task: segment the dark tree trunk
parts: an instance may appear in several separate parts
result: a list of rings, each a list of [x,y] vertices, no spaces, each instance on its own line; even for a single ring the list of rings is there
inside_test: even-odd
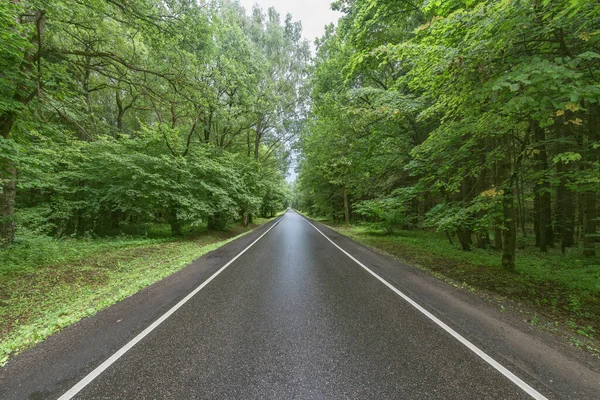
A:
[[[478,233],[477,236],[477,247],[481,249],[485,249],[489,246],[491,242],[489,236],[487,232],[483,232],[485,233]]]
[[[502,265],[506,270],[515,271],[516,236],[516,229],[517,231],[515,214],[514,197],[511,188],[505,188],[504,193],[503,206],[504,220],[503,241]]]
[[[503,246],[502,241],[502,228],[503,222],[501,217],[496,217],[494,223],[494,248],[497,250],[502,250]],[[503,180],[503,171],[501,171],[500,163],[496,162],[494,165],[494,187],[498,192],[502,186]]]
[[[536,247],[540,247],[541,240],[540,235],[540,218],[541,214],[539,210],[540,210],[540,206],[541,202],[540,200],[540,196],[537,190],[535,190],[534,195],[534,223],[535,241],[535,245]]]
[[[251,153],[251,143],[250,134],[250,130],[248,130],[247,133],[247,138],[246,136],[247,142],[247,157],[250,157]]]
[[[494,232],[494,248],[497,250],[502,250],[503,246],[502,241],[502,230],[499,226],[497,221],[496,226]]]
[[[16,171],[12,161],[7,158],[0,157],[0,181],[4,182],[0,196],[0,245],[7,246],[14,242],[15,230],[14,212],[16,192]],[[11,130],[15,120],[15,115],[12,113],[5,113],[0,115],[0,135],[5,139],[9,139]]]
[[[465,229],[461,227],[458,227],[456,231],[457,236],[461,244],[463,250],[465,251],[469,251],[470,249],[470,242],[467,237],[467,234]]]
[[[558,227],[561,238],[561,249],[564,254],[566,248],[574,246],[575,243],[574,238],[575,213],[574,204],[574,193],[567,188],[567,176],[566,178],[567,166],[562,162],[557,163],[557,169],[560,176],[560,182],[557,191],[556,213],[558,220]]]
[[[259,159],[260,151],[260,146],[262,141],[263,133],[263,122],[262,120],[257,123],[255,130],[254,151],[254,159],[257,160]]]
[[[517,172],[519,168],[521,158],[518,158],[514,172],[512,172],[512,160],[508,152],[500,167],[501,175],[505,178],[503,188],[503,198],[502,202],[503,212],[503,228],[502,232],[503,246],[502,260],[501,263],[504,269],[511,271],[515,271],[516,245],[516,236],[517,232],[515,199],[513,189],[515,180],[519,177]]]
[[[8,246],[14,242],[15,232],[15,222],[14,218],[16,189],[16,170],[8,160],[0,160],[2,164],[2,172],[0,172],[0,177],[5,182],[2,187],[2,191],[0,194],[0,246]]]
[[[465,238],[467,242],[471,247],[474,243],[472,238],[473,232],[471,229],[467,228],[465,228],[464,231]]]
[[[592,257],[596,255],[595,245],[597,230],[597,192],[592,187],[584,193],[584,254],[587,257]],[[585,154],[585,161],[590,164],[587,168],[593,168],[592,164],[598,160],[597,154],[598,150],[592,147],[600,140],[600,105],[592,103],[589,107],[588,142]]]
[[[208,218],[208,228],[211,230],[224,230],[226,227],[229,221],[228,217],[225,214],[221,213],[217,213]]]
[[[172,235],[175,236],[181,236],[182,234],[182,230],[183,226],[182,222],[178,219],[177,213],[177,209],[173,208],[170,213],[169,219],[169,223],[171,230]]]
[[[547,177],[541,175],[538,179],[540,183],[536,184],[535,191],[537,207],[535,211],[537,215],[536,243],[539,245],[541,251],[546,252],[548,247],[553,245],[554,240],[553,235],[552,217],[551,196],[550,189]],[[531,123],[534,139],[537,143],[536,150],[536,170],[542,175],[549,169],[545,140],[545,132],[536,121]]]
[[[473,177],[465,177],[462,181],[460,189],[460,200],[466,204],[472,199],[474,190],[475,183]],[[472,236],[473,232],[470,227],[466,226],[460,226],[457,230],[457,237],[458,237],[462,247],[465,251],[470,249],[473,244]]]
[[[578,193],[576,197],[577,204],[576,209],[576,215],[577,219],[575,232],[576,236],[576,243],[579,243],[583,241],[584,233],[584,222],[585,220],[584,215],[585,201],[585,197],[583,193]]]
[[[115,96],[117,108],[117,126],[119,133],[122,133],[123,131],[124,126],[124,122],[123,122],[125,110],[119,93],[118,90],[115,92]]]
[[[584,199],[584,237],[583,241],[584,247],[584,256],[589,257],[594,257],[596,254],[595,245],[597,229],[597,225],[596,218],[597,218],[596,205],[597,197],[595,192],[586,192]]]
[[[548,246],[553,246],[554,241],[554,237],[552,221],[551,194],[546,186],[540,198],[540,206],[541,210],[540,223],[540,251],[546,252]]]
[[[526,217],[525,198],[524,183],[521,176],[521,179],[517,179],[516,183],[517,187],[517,199],[518,211],[519,223],[523,236],[527,238],[527,233],[525,223],[526,225]]]
[[[343,196],[344,204],[344,213],[345,225],[349,225],[350,223],[350,208],[349,204],[348,193],[346,188],[344,188]]]

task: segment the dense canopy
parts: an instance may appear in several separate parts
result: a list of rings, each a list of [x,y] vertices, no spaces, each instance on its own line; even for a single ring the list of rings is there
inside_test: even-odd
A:
[[[525,235],[535,234],[535,245],[545,252],[551,245],[565,249],[579,245],[585,256],[594,256],[598,221],[598,193],[600,189],[600,3],[582,0],[453,0],[412,2],[400,0],[338,0],[332,5],[346,14],[336,27],[331,26],[319,42],[311,83],[312,108],[299,142],[302,155],[295,203],[302,209],[348,222],[352,220],[368,221],[390,232],[396,229],[432,228],[447,234],[450,241],[456,239],[465,251],[473,246],[502,248],[502,263],[509,271],[515,268],[515,249]]]
[[[442,232],[467,251],[474,246],[502,249],[502,265],[512,271],[521,238],[532,234],[541,252],[553,247],[581,249],[584,256],[596,256],[600,172],[600,7],[597,2],[578,0],[455,0],[433,1],[373,0],[336,0],[331,6],[345,15],[317,41],[316,57],[311,58],[309,43],[301,37],[301,24],[272,10],[253,9],[247,13],[234,0],[205,1],[20,0],[0,3],[0,134],[0,238],[5,246],[28,234],[57,236],[111,233],[126,224],[167,223],[176,236],[186,228],[205,224],[220,230],[236,219],[246,226],[255,214],[271,215],[288,204],[291,194],[285,177],[292,162],[291,148],[297,149],[299,179],[294,188],[295,206],[310,213],[347,221],[366,221],[391,234],[396,229],[430,229]]]
[[[108,0],[20,0],[0,3],[0,182],[0,239],[5,246],[30,234],[64,235],[103,234],[128,224],[168,223],[173,234],[181,234],[184,227],[205,224],[220,230],[237,218],[247,225],[254,214],[271,215],[288,204],[289,190],[286,180],[291,139],[296,136],[306,102],[305,82],[310,55],[309,43],[301,38],[301,25],[271,9],[265,11],[257,7],[248,13],[235,2],[175,0],[162,1],[138,0],[125,2]]]

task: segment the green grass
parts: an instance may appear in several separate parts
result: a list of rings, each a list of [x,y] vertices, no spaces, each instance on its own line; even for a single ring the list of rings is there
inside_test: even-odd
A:
[[[52,334],[125,298],[181,269],[197,258],[235,239],[269,220],[257,218],[252,226],[245,228],[237,226],[226,232],[212,232],[204,229],[190,233],[183,238],[175,239],[161,234],[145,237],[124,236],[108,238],[56,240],[45,237],[24,238],[11,248],[0,251],[0,365],[4,365],[10,357],[36,344]]]
[[[532,306],[551,321],[559,322],[572,331],[591,339],[598,339],[600,331],[600,258],[584,259],[579,249],[569,249],[565,256],[557,249],[552,249],[547,253],[542,253],[529,242],[532,238],[521,239],[522,244],[529,244],[517,252],[516,272],[512,273],[500,267],[501,252],[490,249],[473,249],[469,251],[462,251],[457,243],[451,244],[445,236],[434,232],[422,231],[400,231],[393,235],[387,235],[360,225],[347,227],[338,224],[326,223],[331,227],[346,236],[366,245],[394,256],[408,263],[430,271],[437,275],[476,289],[482,289]]]

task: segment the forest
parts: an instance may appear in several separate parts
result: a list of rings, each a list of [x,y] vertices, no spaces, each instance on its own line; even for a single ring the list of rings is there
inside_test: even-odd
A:
[[[271,216],[286,205],[290,190],[285,180],[289,163],[289,143],[298,130],[306,102],[304,86],[310,54],[308,42],[301,37],[301,25],[270,10],[255,9],[248,14],[234,1],[197,2],[189,0],[150,1],[72,0],[57,1],[30,0],[0,3],[0,134],[0,240],[4,247],[41,235],[57,238],[107,235],[121,232],[127,227],[149,224],[168,224],[173,235],[182,235],[182,230],[201,225],[222,230],[235,221],[248,225],[255,216]]]
[[[55,332],[124,299],[179,270],[206,253],[267,222],[288,206],[292,193],[286,178],[292,160],[291,148],[307,112],[307,82],[311,57],[310,43],[302,37],[302,25],[272,8],[243,9],[237,1],[153,0],[0,0],[0,364]]]
[[[572,343],[599,353],[598,345],[582,341],[599,337],[600,322],[600,1],[580,0],[336,0],[330,6],[342,16],[313,45],[303,36],[302,23],[271,8],[246,10],[235,0],[0,0],[0,364],[57,331],[99,311],[184,268],[199,257],[252,230],[291,207],[353,239],[427,271],[457,287],[498,296],[502,313],[514,299],[534,308],[519,311],[534,326],[544,314],[549,331],[567,327]]]
[[[332,6],[345,14],[336,27],[330,26],[318,45],[311,82],[311,109],[298,143],[302,154],[294,204],[310,213],[349,223],[364,222],[391,235],[398,230],[435,230],[465,251],[488,248],[498,250],[498,264],[508,271],[515,271],[517,249],[533,245],[540,251],[559,250],[573,258],[585,257],[596,263],[599,218],[600,158],[600,4],[592,0],[443,0],[420,2],[392,0],[338,0]]]

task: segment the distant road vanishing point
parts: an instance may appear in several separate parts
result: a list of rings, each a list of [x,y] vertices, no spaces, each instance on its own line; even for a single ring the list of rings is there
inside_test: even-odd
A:
[[[178,273],[64,331],[11,361],[0,373],[0,398],[154,399],[461,399],[593,398],[600,383],[597,372],[553,346],[514,321],[506,321],[491,306],[413,268],[376,253],[290,210],[281,218],[204,257]]]

